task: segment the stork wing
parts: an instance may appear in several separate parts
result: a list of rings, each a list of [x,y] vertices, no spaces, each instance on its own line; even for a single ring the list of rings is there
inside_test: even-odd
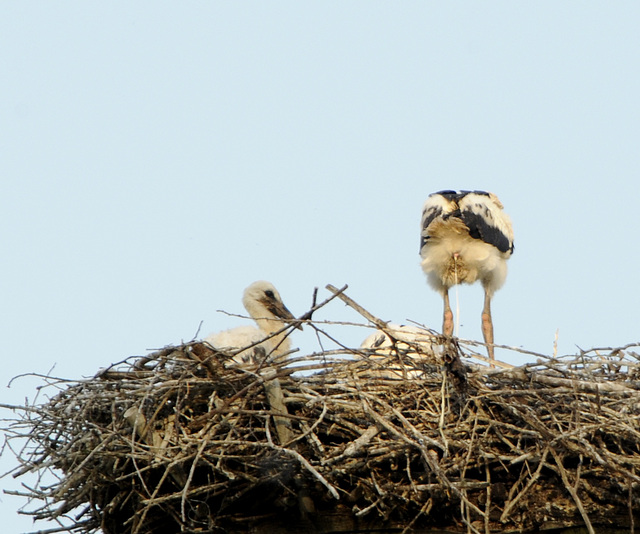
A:
[[[434,193],[429,196],[426,201],[423,208],[421,224],[421,232],[420,251],[424,247],[429,237],[428,228],[435,219],[441,218],[445,215],[448,214],[457,209],[457,205],[444,195],[446,193],[456,193],[452,191],[441,191],[443,192]]]
[[[490,193],[472,192],[467,194],[458,201],[460,212],[459,217],[469,229],[469,234],[472,238],[479,239],[494,246],[503,253],[511,254],[514,250],[513,233],[511,222],[509,218],[502,209],[502,205],[496,196]]]

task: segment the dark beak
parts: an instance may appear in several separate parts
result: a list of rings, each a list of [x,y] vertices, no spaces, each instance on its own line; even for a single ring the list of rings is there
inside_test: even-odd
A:
[[[299,323],[296,324],[297,320],[293,315],[283,303],[279,301],[270,301],[266,303],[268,309],[272,313],[277,317],[295,326],[295,328],[302,330],[302,325]]]

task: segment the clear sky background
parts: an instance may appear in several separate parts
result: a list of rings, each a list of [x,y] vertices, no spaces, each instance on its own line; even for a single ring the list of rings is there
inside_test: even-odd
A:
[[[240,300],[243,289],[256,279],[272,280],[295,315],[307,311],[314,287],[349,284],[348,294],[376,316],[401,323],[411,320],[441,329],[442,299],[427,286],[418,258],[420,211],[428,194],[442,189],[484,189],[497,193],[514,222],[516,248],[505,287],[496,294],[493,309],[497,342],[550,354],[557,329],[561,355],[598,346],[618,346],[640,340],[638,309],[640,154],[640,4],[636,2],[543,1],[531,2],[6,2],[0,3],[0,242],[2,251],[0,284],[2,357],[0,403],[19,404],[34,398],[39,380],[21,379],[6,387],[13,376],[33,372],[79,379],[125,357],[194,338],[202,321],[200,336],[248,322],[216,311],[244,313]],[[460,337],[481,340],[482,289],[478,286],[460,289]],[[16,515],[24,500],[0,494],[3,533],[50,527]],[[360,317],[336,300],[317,314],[316,319],[360,321]],[[292,339],[304,354],[319,348],[308,328]],[[368,332],[343,326],[336,334],[347,344],[358,345]],[[527,361],[520,354],[498,351],[498,357],[513,364]],[[9,453],[0,459],[2,473],[15,465]],[[0,487],[15,490],[17,482],[4,477]]]

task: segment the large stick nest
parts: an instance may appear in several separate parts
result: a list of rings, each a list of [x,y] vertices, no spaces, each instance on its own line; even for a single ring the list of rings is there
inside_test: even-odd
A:
[[[16,477],[35,470],[42,478],[24,493],[37,507],[29,512],[36,519],[58,519],[61,532],[93,533],[100,529],[106,534],[200,532],[347,532],[370,529],[417,532],[435,528],[454,532],[531,531],[580,525],[593,532],[615,527],[633,531],[640,495],[640,427],[640,366],[637,345],[561,358],[546,358],[522,367],[495,369],[471,363],[472,352],[453,341],[433,335],[430,343],[392,343],[373,352],[354,348],[355,360],[341,361],[324,352],[278,365],[239,368],[229,365],[229,357],[200,342],[170,347],[143,358],[133,358],[83,381],[50,381],[60,391],[46,403],[17,408],[20,417],[7,426],[12,439],[27,441],[16,453],[20,463]],[[45,472],[56,474],[46,483]]]

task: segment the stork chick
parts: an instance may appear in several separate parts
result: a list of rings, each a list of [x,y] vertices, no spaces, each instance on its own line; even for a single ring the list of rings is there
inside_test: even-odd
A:
[[[258,363],[263,360],[265,356],[272,361],[281,360],[285,354],[291,350],[291,343],[288,337],[289,331],[284,331],[274,335],[295,318],[284,304],[279,293],[271,283],[266,281],[256,281],[244,290],[242,302],[247,312],[256,322],[257,326],[242,326],[210,335],[204,341],[220,351],[235,351],[244,347],[251,347],[241,351],[234,355],[232,365],[244,365],[252,363]],[[299,324],[295,328],[302,328]]]
[[[422,214],[420,251],[422,268],[431,286],[442,295],[444,303],[443,322],[443,334],[449,336],[453,334],[453,314],[451,310],[448,291],[454,285],[464,283],[471,284],[479,280],[484,288],[484,305],[482,313],[482,330],[490,361],[494,360],[494,338],[490,304],[495,291],[501,287],[505,281],[507,273],[506,261],[514,251],[513,225],[496,195],[482,191],[456,191],[446,190],[431,194],[425,202]]]
[[[438,348],[436,336],[425,329],[410,325],[400,325],[387,323],[385,331],[377,330],[366,338],[360,345],[359,357],[368,359],[374,363],[372,374],[378,377],[396,379],[406,378],[411,379],[419,378],[423,373],[422,368],[423,364],[433,364],[436,360],[436,355]]]

